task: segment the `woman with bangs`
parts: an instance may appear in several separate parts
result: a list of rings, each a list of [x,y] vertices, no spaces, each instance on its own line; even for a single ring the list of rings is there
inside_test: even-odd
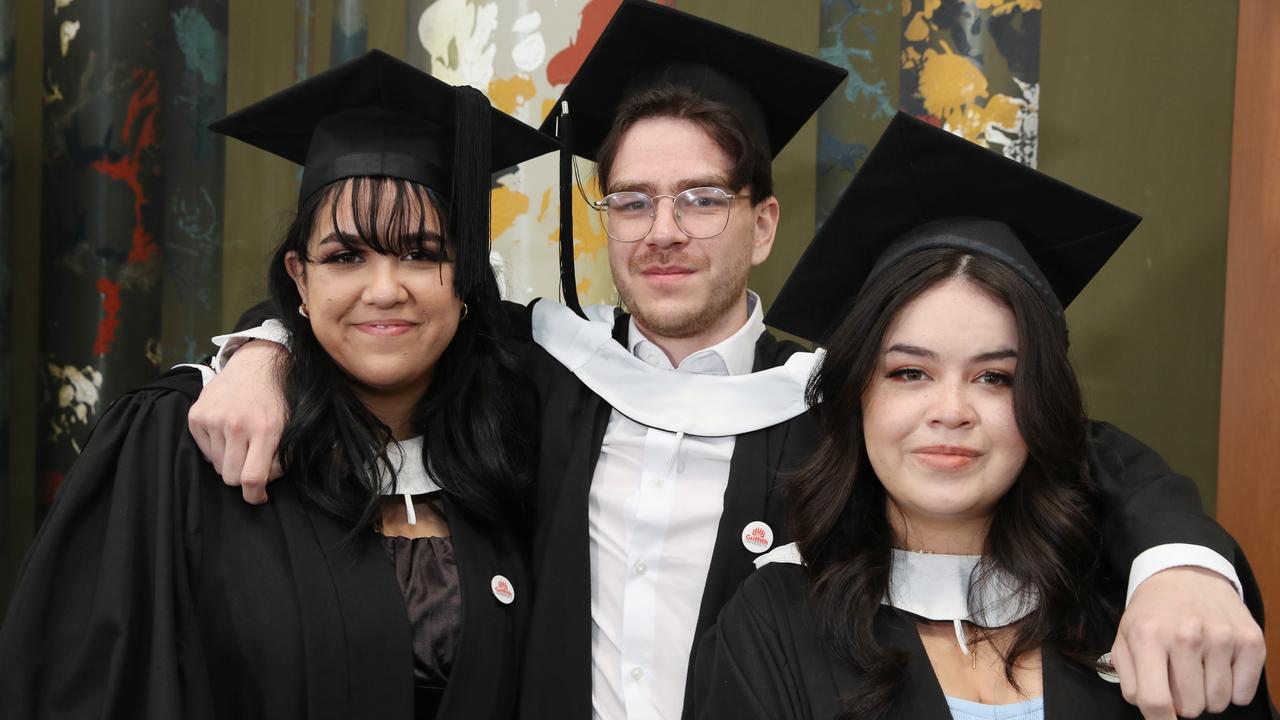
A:
[[[535,453],[520,427],[533,411],[518,367],[489,258],[490,173],[554,149],[553,141],[492,109],[478,90],[450,86],[377,51],[260,101],[216,123],[212,128],[303,165],[298,212],[271,261],[268,280],[272,305],[293,339],[293,353],[278,367],[290,416],[280,454],[285,478],[273,485],[270,505],[249,505],[206,464],[187,430],[187,411],[201,389],[201,373],[184,367],[121,399],[104,415],[66,481],[27,558],[0,637],[0,705],[6,718],[506,718],[512,716],[529,600],[524,499]]]
[[[1115,428],[1089,421],[1070,361],[1064,310],[1134,228],[1140,218],[914,118],[896,117],[776,299],[767,322],[786,331],[821,340],[826,352],[807,389],[819,431],[818,449],[785,483],[795,543],[768,552],[702,641],[694,676],[697,717],[783,720],[845,718],[1008,720],[1140,718],[1141,710],[1127,703],[1113,668],[1131,658],[1111,657],[1129,568],[1108,567],[1102,542],[1107,509],[1121,506],[1090,473],[1123,462],[1105,447]],[[1227,685],[1232,703],[1206,708],[1209,717],[1270,718],[1266,684],[1233,687],[1230,675],[1209,679]],[[1261,598],[1238,547],[1213,548],[1235,562],[1246,602],[1260,623]],[[1171,680],[1204,669],[1171,666]]]

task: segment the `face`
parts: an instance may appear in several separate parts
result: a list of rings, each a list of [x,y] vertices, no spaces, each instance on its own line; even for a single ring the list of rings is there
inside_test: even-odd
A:
[[[463,307],[453,288],[453,262],[443,262],[439,221],[431,211],[423,224],[427,232],[419,246],[398,256],[377,254],[359,241],[351,211],[350,184],[338,197],[337,229],[329,221],[332,205],[321,206],[308,245],[309,261],[304,262],[295,252],[286,256],[287,267],[307,308],[311,327],[320,344],[362,393],[380,395],[407,393],[420,397],[429,385],[433,368],[456,333]],[[409,227],[416,226],[417,217],[411,217]]]
[[[1017,362],[1018,337],[1013,311],[970,283],[952,279],[923,293],[901,309],[885,336],[879,364],[863,396],[864,435],[869,461],[908,528],[987,520],[998,500],[1011,488],[1026,461],[1028,450],[1015,422],[1012,383]]]
[[[631,243],[609,241],[609,255],[614,282],[622,299],[642,329],[661,338],[692,338],[707,334],[730,335],[746,321],[745,291],[750,268],[765,261],[771,248],[778,218],[778,201],[771,197],[754,206],[748,198],[732,200],[727,228],[720,235],[704,239],[690,239],[676,225],[670,199],[658,199],[653,228],[644,239]],[[675,195],[694,187],[715,186],[736,194],[747,189],[728,187],[731,160],[700,127],[688,120],[669,118],[650,118],[636,122],[623,136],[615,157],[608,193],[630,190],[651,195]]]

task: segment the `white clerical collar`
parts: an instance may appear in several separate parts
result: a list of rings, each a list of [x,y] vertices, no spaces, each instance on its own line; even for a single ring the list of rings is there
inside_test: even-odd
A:
[[[722,436],[737,435],[782,423],[806,412],[805,387],[823,352],[793,354],[782,366],[744,374],[712,375],[661,369],[642,361],[613,339],[614,307],[598,305],[584,308],[587,319],[580,318],[565,306],[543,299],[534,304],[532,318],[534,340],[589,388],[620,413],[640,424],[667,431],[702,436]],[[735,347],[751,333],[752,319],[733,339]],[[752,314],[760,311],[758,301]],[[754,345],[759,333],[750,339]]]
[[[691,354],[673,368],[670,360],[660,348],[646,337],[639,328],[633,315],[629,318],[628,343],[630,352],[650,365],[662,369],[713,375],[744,375],[750,373],[754,368],[756,344],[765,329],[762,307],[759,296],[751,290],[747,290],[748,319],[733,335],[714,345]]]
[[[882,604],[934,621],[952,622],[955,628],[957,641],[965,654],[969,653],[963,621],[985,628],[1004,627],[1024,618],[1038,607],[1038,597],[1034,591],[1020,592],[1016,584],[1005,572],[995,571],[983,577],[975,577],[975,572],[981,559],[980,555],[955,555],[911,552],[894,548],[890,576],[890,586]],[[774,549],[754,560],[757,567],[774,562],[804,564],[795,542]]]
[[[379,464],[380,485],[381,495],[402,495],[406,505],[407,520],[409,524],[416,524],[416,513],[413,506],[412,496],[440,491],[440,487],[431,476],[423,460],[423,438],[418,436],[404,440],[390,443],[386,449],[386,455],[391,467],[395,469],[394,484],[392,474],[386,466]]]

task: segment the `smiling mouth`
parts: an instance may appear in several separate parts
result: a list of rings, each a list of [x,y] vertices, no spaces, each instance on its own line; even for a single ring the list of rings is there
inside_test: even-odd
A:
[[[913,454],[917,456],[923,464],[931,468],[941,470],[958,470],[969,466],[982,455],[979,451],[968,448],[949,446],[932,446],[914,450]]]
[[[377,336],[397,336],[409,332],[416,324],[400,321],[393,321],[391,322],[368,322],[355,325],[356,329],[364,333]]]

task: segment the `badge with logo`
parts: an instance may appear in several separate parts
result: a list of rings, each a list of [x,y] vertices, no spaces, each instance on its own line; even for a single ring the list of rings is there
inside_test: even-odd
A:
[[[1118,684],[1120,680],[1111,661],[1112,654],[1108,652],[1101,655],[1096,662],[1097,675],[1105,681]]]
[[[514,590],[509,580],[504,576],[499,574],[494,576],[491,581],[491,590],[496,599],[502,603],[509,605],[514,601]]]
[[[742,535],[743,546],[750,551],[757,554],[764,553],[772,547],[774,540],[773,532],[767,523],[759,521],[754,521],[745,526]]]

